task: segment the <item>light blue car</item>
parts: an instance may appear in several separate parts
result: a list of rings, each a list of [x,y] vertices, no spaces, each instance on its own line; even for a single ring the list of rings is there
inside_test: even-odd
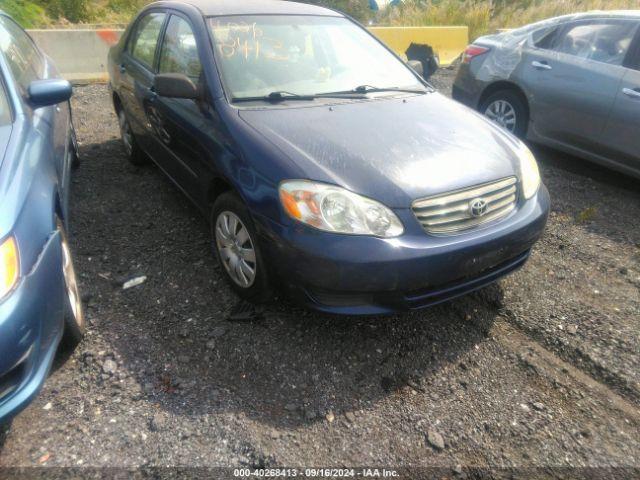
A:
[[[75,346],[83,336],[85,324],[77,283],[65,230],[68,214],[68,203],[71,165],[78,160],[69,102],[72,92],[70,84],[60,78],[50,61],[36,46],[27,34],[12,19],[0,12],[0,423],[6,422],[27,405],[42,387],[62,338],[71,346]]]

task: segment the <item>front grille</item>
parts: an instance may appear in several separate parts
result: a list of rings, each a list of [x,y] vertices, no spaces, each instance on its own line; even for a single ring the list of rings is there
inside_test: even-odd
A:
[[[463,231],[504,217],[514,210],[517,202],[517,177],[510,177],[495,182],[418,200],[413,203],[412,209],[419,222],[428,233],[439,234],[445,234]]]

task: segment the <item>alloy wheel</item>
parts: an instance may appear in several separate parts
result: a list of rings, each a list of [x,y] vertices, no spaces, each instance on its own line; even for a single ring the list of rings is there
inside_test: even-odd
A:
[[[61,237],[63,272],[68,297],[72,315],[74,320],[80,329],[84,328],[85,319],[78,287],[77,279],[68,242],[63,230],[60,227]]]
[[[216,246],[222,262],[227,272],[233,281],[239,286],[243,288],[250,288],[254,283],[256,278],[257,264],[256,255],[254,244],[246,227],[238,216],[232,212],[228,211],[224,211],[217,217],[215,229]]]
[[[515,130],[517,122],[517,117],[515,109],[510,103],[505,100],[500,99],[489,104],[484,112],[485,116],[502,127],[513,133]]]

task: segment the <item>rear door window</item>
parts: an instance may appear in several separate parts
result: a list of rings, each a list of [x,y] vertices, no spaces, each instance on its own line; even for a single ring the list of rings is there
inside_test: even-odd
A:
[[[638,22],[624,21],[602,20],[570,25],[559,37],[554,48],[557,52],[585,59],[613,65],[622,65],[633,41],[635,34],[638,29]]]
[[[163,13],[150,13],[139,20],[129,45],[129,50],[132,56],[150,70],[153,70],[156,49],[160,33],[162,29],[166,15]]]
[[[544,49],[549,49],[553,47],[554,42],[557,37],[559,28],[555,26],[553,27],[543,28],[534,32],[532,35],[532,39],[534,44],[537,48]]]
[[[4,15],[0,15],[0,49],[6,60],[13,76],[23,93],[27,90],[29,84],[33,81],[43,78],[45,66],[44,60],[31,39],[16,23]]]
[[[198,53],[197,45],[194,33],[189,23],[181,17],[172,15],[169,21],[164,38],[160,56],[159,73],[177,73],[186,75],[197,83],[200,78],[202,68]]]
[[[634,41],[634,43],[631,47],[629,54],[628,54],[624,64],[625,67],[635,70],[640,70],[640,32],[638,32]]]

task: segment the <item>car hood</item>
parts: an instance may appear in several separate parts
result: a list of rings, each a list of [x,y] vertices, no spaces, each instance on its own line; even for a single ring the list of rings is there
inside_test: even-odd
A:
[[[300,168],[308,179],[336,184],[395,208],[407,208],[417,199],[492,181],[518,174],[518,141],[471,110],[438,94],[432,93],[424,95],[386,98],[329,105],[298,106],[239,110],[240,117],[274,144]]]

